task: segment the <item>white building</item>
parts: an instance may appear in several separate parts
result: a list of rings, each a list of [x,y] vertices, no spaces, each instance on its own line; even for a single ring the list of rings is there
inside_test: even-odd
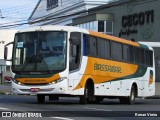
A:
[[[16,32],[18,31],[16,30],[7,30],[3,29],[1,30],[0,31],[0,83],[4,82],[3,80],[4,76],[13,76],[12,72],[11,71],[11,61],[5,61],[4,58],[4,49],[5,45],[9,43],[14,41],[14,37]],[[11,59],[12,57],[12,47],[14,46],[10,45],[8,47],[8,59]]]
[[[39,1],[34,10],[29,18],[29,22],[32,26],[41,25],[53,24],[68,25],[72,25],[73,21],[74,18],[86,15],[87,14],[85,11],[91,8],[96,7],[105,4],[115,0],[39,0]],[[97,28],[95,27],[91,26],[93,27],[91,28]]]
[[[11,63],[10,61],[5,61],[4,58],[4,46],[9,43],[14,41],[14,37],[17,30],[6,30],[2,29],[4,30],[0,30],[0,74],[3,70],[4,71],[6,65],[9,65],[10,67]],[[11,59],[12,55],[12,45],[8,47],[8,59]]]

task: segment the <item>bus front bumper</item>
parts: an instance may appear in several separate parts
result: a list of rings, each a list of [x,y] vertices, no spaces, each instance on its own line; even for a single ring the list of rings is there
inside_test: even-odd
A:
[[[41,85],[21,85],[17,84],[12,81],[12,92],[15,94],[68,94],[67,89],[61,86],[57,87],[58,86],[53,84]]]

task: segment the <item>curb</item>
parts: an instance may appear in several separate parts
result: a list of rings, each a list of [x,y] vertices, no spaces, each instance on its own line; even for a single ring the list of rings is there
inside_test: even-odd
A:
[[[0,95],[13,95],[13,93],[2,91],[0,91]]]
[[[160,99],[160,95],[154,95],[156,96],[146,97],[144,98],[146,99]]]
[[[0,91],[0,95],[4,95],[5,93],[6,92]]]

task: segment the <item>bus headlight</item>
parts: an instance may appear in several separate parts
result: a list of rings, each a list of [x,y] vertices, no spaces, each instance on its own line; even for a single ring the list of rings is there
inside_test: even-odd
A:
[[[55,84],[60,82],[67,78],[68,77],[62,77],[52,82],[52,84]]]
[[[20,85],[22,83],[16,80],[16,79],[12,79],[13,82]]]

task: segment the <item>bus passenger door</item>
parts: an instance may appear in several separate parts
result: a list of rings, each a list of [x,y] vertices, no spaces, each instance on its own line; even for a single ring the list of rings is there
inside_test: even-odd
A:
[[[79,32],[71,32],[70,35],[69,53],[69,74],[70,72],[69,77],[69,90],[75,94],[79,94],[74,92],[73,91],[74,87],[75,88],[79,81],[80,77],[79,72],[80,68],[81,52],[81,33]]]

